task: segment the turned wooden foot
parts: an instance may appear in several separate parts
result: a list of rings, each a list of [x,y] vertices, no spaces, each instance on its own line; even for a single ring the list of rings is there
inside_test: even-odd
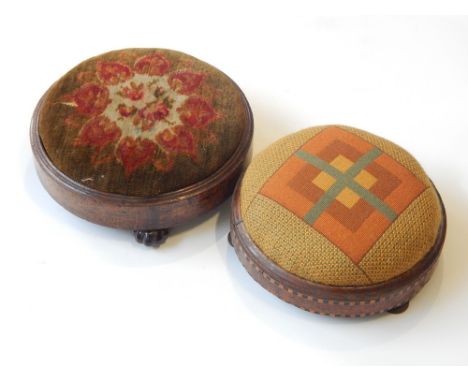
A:
[[[164,242],[169,233],[169,229],[158,229],[156,230],[135,230],[134,235],[137,242],[145,244],[146,246],[150,246],[157,247]]]
[[[393,308],[389,310],[388,309],[388,313],[395,314],[400,314],[404,312],[408,309],[409,303],[409,301],[407,301],[407,302],[397,307]]]
[[[232,239],[231,236],[231,232],[229,232],[227,236],[227,239],[230,246],[233,247]]]

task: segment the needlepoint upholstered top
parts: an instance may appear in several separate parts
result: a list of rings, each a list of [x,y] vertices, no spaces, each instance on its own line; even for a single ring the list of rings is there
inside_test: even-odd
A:
[[[51,87],[40,102],[33,123],[39,137],[39,142],[52,166],[73,183],[80,185],[85,189],[115,195],[152,198],[181,190],[204,181],[225,166],[242,146],[247,147],[236,161],[242,164],[250,143],[252,124],[250,109],[242,92],[230,78],[212,66],[184,53],[160,49],[127,49],[109,52],[82,62],[66,74]]]
[[[256,157],[247,170],[237,190],[234,205],[231,239],[235,236],[238,252],[250,253],[250,270],[262,272],[260,278],[268,277],[278,280],[273,268],[283,275],[289,275],[299,283],[303,282],[302,294],[310,296],[314,293],[307,293],[307,286],[327,286],[338,290],[342,288],[363,288],[383,284],[406,274],[424,260],[435,246],[439,245],[445,229],[445,219],[442,205],[436,190],[420,165],[409,153],[393,143],[358,129],[342,126],[324,126],[304,130],[279,140]],[[295,300],[291,302],[314,311],[333,313],[316,306],[312,307]],[[335,301],[361,303],[365,298],[359,301],[336,296]],[[252,245],[241,246],[244,234]],[[405,294],[407,300],[395,302],[385,308],[390,309],[409,299]],[[298,288],[290,286],[291,294]]]
[[[58,169],[71,178],[96,190],[126,195],[151,196],[176,190],[201,180],[212,174],[227,161],[237,147],[249,118],[242,95],[230,79],[209,65],[182,53],[164,50],[134,49],[112,52],[87,60],[70,71],[51,88],[44,101],[39,120],[39,133],[46,152]]]

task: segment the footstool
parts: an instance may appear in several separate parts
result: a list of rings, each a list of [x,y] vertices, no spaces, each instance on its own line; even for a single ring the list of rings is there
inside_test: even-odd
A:
[[[112,227],[133,230],[138,241],[151,245],[158,245],[165,237],[171,228],[187,222],[215,207],[231,195],[237,179],[248,161],[253,129],[252,113],[245,97],[237,85],[222,72],[210,65],[181,52],[159,49],[127,49],[105,53],[82,62],[53,84],[38,103],[31,123],[31,143],[40,180],[52,197],[69,211],[92,222]]]
[[[255,157],[237,186],[233,199],[229,239],[242,263],[252,277],[262,286],[280,298],[305,310],[326,315],[351,317],[372,315],[385,312],[400,313],[408,307],[408,303],[430,278],[436,265],[445,238],[446,218],[443,203],[436,189],[418,162],[406,151],[394,143],[362,130],[344,126],[333,125],[309,128],[280,139]]]

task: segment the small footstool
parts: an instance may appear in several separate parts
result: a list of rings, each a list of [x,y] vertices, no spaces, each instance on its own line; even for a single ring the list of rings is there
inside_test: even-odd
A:
[[[137,240],[148,245],[158,245],[167,236],[169,228],[185,223],[215,207],[231,195],[237,180],[247,162],[253,131],[253,121],[251,111],[244,94],[232,80],[213,66],[181,52],[159,49],[126,49],[110,52],[91,58],[77,65],[51,86],[40,101],[33,116],[31,128],[31,141],[37,169],[42,184],[56,201],[73,213],[95,223],[134,231]]]
[[[434,270],[445,238],[446,218],[443,203],[436,189],[420,165],[408,152],[389,141],[364,131],[349,127],[334,125],[309,128],[281,139],[256,156],[239,182],[234,195],[229,239],[242,263],[252,277],[265,288],[280,298],[305,310],[326,315],[351,317],[372,315],[385,312],[400,313],[408,307],[408,303],[430,278]]]

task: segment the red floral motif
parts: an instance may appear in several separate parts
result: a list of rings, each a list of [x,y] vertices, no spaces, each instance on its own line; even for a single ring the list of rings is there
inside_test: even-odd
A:
[[[137,110],[138,109],[134,106],[128,106],[124,104],[120,104],[118,107],[118,111],[121,116],[124,117],[128,117],[135,114]]]
[[[157,135],[156,139],[159,144],[165,149],[169,151],[174,153],[187,154],[194,160],[198,158],[197,151],[196,140],[191,130],[184,126],[178,126],[171,130],[167,129]]]
[[[142,83],[138,85],[137,85],[133,82],[131,82],[129,88],[128,86],[123,88],[121,92],[124,97],[134,101],[140,100],[143,98],[144,94],[144,84]]]
[[[199,73],[188,71],[181,71],[173,73],[169,76],[168,82],[171,88],[175,90],[181,94],[188,94],[192,92],[199,87],[202,81],[204,80],[205,76],[203,73]]]
[[[77,74],[77,80],[83,84],[79,88],[64,96],[60,102],[68,106],[74,107],[77,113],[67,115],[64,119],[64,125],[70,128],[80,129],[73,145],[90,147],[94,149],[90,159],[92,164],[97,165],[113,160],[120,161],[127,177],[140,167],[150,164],[158,171],[167,172],[173,168],[177,155],[185,155],[196,162],[199,158],[199,141],[203,141],[204,145],[217,143],[217,137],[207,126],[221,116],[204,97],[192,94],[198,91],[207,74],[185,70],[169,73],[171,62],[161,53],[157,52],[137,58],[129,55],[122,56],[126,63],[135,60],[132,67],[120,61],[98,61],[94,72],[88,71]],[[183,66],[191,67],[189,62]]]
[[[179,111],[181,121],[187,126],[194,128],[202,129],[206,127],[207,125],[220,117],[215,111],[203,98],[196,96],[190,96],[185,102],[182,106],[177,109],[178,113]]]
[[[165,56],[159,53],[153,53],[142,57],[137,60],[134,68],[136,73],[161,76],[167,72],[170,66],[170,62],[166,58]]]
[[[72,96],[72,100],[76,105],[78,111],[83,114],[88,115],[97,115],[103,112],[106,108],[109,102],[109,92],[107,88],[93,83],[84,83],[80,88],[76,90]]]
[[[75,140],[74,144],[78,146],[92,146],[101,148],[118,140],[121,135],[121,131],[116,124],[104,116],[97,116],[85,123],[79,135]]]
[[[131,175],[136,169],[150,162],[154,154],[156,147],[155,143],[149,139],[145,139],[129,137],[124,137],[121,141],[117,149],[117,155],[124,167],[126,176]]]
[[[134,120],[135,125],[139,125],[141,121],[142,126],[141,127],[144,132],[152,128],[156,122],[161,120],[168,116],[169,112],[169,109],[166,103],[162,100],[159,100],[149,104],[142,109],[139,110],[137,115]]]
[[[106,84],[110,85],[114,85],[127,80],[131,78],[133,75],[131,68],[124,64],[117,62],[98,62],[96,67],[97,71],[98,78]]]

